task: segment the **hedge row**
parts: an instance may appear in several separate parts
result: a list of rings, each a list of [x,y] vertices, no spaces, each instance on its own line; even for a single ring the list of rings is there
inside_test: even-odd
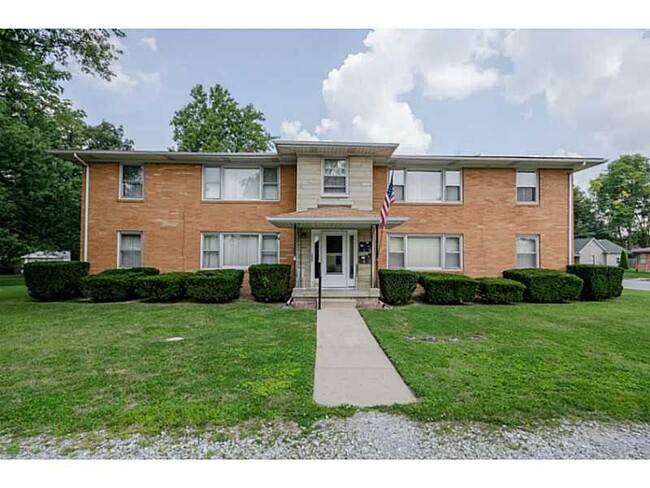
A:
[[[29,262],[24,265],[23,272],[29,295],[35,300],[40,301],[66,300],[81,296],[81,279],[88,275],[89,263],[85,262],[71,261],[42,261],[40,262]]]
[[[565,302],[580,299],[598,299],[619,296],[621,292],[622,272],[617,268],[585,266],[574,266],[569,268],[572,273],[543,269],[520,269],[503,271],[504,278],[485,278],[473,279],[463,275],[438,272],[420,273],[404,270],[380,270],[379,274],[382,300],[390,305],[402,305],[410,302],[416,281],[424,290],[423,298],[429,304],[461,304],[475,301],[483,303],[498,304],[517,303],[521,301],[543,303]],[[583,289],[583,279],[586,283]]]
[[[251,292],[255,300],[261,302],[283,302],[288,300],[291,295],[292,290],[291,283],[291,266],[279,264],[261,264],[250,266],[248,270]]]

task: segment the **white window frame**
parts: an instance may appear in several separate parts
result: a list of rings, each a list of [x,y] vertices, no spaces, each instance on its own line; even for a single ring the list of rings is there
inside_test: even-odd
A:
[[[201,172],[201,200],[207,202],[219,201],[224,202],[255,202],[259,201],[264,202],[276,202],[280,201],[281,183],[281,166],[276,164],[268,165],[258,165],[254,166],[238,165],[203,164]],[[259,197],[247,199],[229,199],[223,198],[225,186],[225,169],[255,169],[259,171]],[[205,175],[207,167],[214,168],[219,168],[220,172],[220,198],[207,198],[205,195]],[[264,183],[263,179],[264,175],[264,169],[276,169],[277,173],[277,198],[273,199],[263,199]]]
[[[144,231],[138,231],[122,230],[117,232],[117,252],[116,261],[118,269],[129,269],[129,267],[122,266],[121,259],[121,241],[123,235],[139,235],[141,247],[140,251],[141,255],[141,263],[140,267],[144,267]]]
[[[517,240],[520,238],[535,239],[536,269],[539,269],[541,260],[540,259],[540,235],[536,234],[518,234],[515,238],[515,269],[527,269],[525,268],[518,268],[517,263],[517,258],[519,254],[517,247]]]
[[[328,198],[336,198],[347,197],[349,196],[350,174],[350,165],[348,157],[325,157],[321,159],[321,175],[320,179],[321,189],[321,197]],[[325,187],[324,183],[325,177],[324,170],[326,161],[345,161],[345,193],[325,193]]]
[[[404,239],[403,244],[404,264],[404,268],[389,268],[392,269],[404,269],[418,271],[429,271],[462,272],[464,268],[464,236],[461,234],[447,234],[403,233],[387,233],[386,252],[386,265],[388,266],[390,255],[390,237],[401,237]],[[440,238],[440,259],[441,267],[409,267],[408,262],[408,237],[423,237]],[[446,268],[446,238],[459,238],[460,262],[460,268]]]
[[[119,179],[118,198],[121,200],[136,201],[140,201],[144,200],[145,192],[145,164],[141,163],[119,163]],[[123,181],[124,173],[123,169],[125,166],[134,167],[142,167],[142,197],[130,197],[124,196],[123,191]]]
[[[515,174],[515,200],[518,205],[538,205],[540,202],[540,174],[539,170],[516,169]],[[519,188],[534,188],[531,186],[522,186],[520,187],[517,183],[517,177],[518,173],[535,173],[536,182],[535,191],[535,200],[529,201],[520,201],[518,191]]]
[[[429,204],[447,204],[451,205],[458,204],[462,204],[464,199],[464,173],[462,168],[458,168],[448,169],[432,167],[421,167],[423,168],[417,167],[410,168],[402,167],[388,168],[388,182],[390,182],[390,175],[391,171],[404,171],[404,181],[403,189],[404,200],[396,200],[396,203],[400,204],[404,203]],[[440,172],[441,174],[441,200],[410,200],[407,198],[408,190],[408,173],[413,171]],[[449,171],[460,172],[459,200],[447,200],[447,194],[446,190],[447,186],[446,181],[446,173]]]
[[[253,264],[262,264],[262,242],[264,236],[274,236],[277,240],[277,264],[280,264],[280,234],[267,232],[263,233],[247,232],[226,232],[202,231],[200,239],[200,270],[227,269],[238,269],[247,270],[248,266],[223,266],[224,241],[223,236],[226,235],[258,236],[257,262]],[[204,245],[204,237],[205,235],[218,236],[218,240],[219,266],[216,268],[206,268],[204,265],[204,255],[203,251]]]

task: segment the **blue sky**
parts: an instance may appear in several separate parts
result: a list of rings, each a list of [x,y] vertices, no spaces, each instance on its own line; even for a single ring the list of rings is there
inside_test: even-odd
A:
[[[490,31],[240,30],[128,30],[119,42],[125,52],[113,67],[117,76],[110,84],[78,73],[66,86],[65,95],[86,112],[92,124],[104,119],[123,126],[139,149],[165,149],[173,144],[170,121],[174,112],[189,100],[189,89],[197,83],[224,85],[241,104],[251,103],[265,114],[267,131],[282,138],[400,142],[403,153],[438,154],[567,154],[615,158],[624,152],[650,152],[647,129],[650,125],[650,67],[650,40],[640,31],[625,30],[591,31]],[[597,172],[593,171],[577,178],[582,185]]]

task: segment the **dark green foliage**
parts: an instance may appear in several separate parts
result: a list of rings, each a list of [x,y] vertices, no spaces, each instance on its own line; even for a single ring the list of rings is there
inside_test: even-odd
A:
[[[525,289],[523,284],[517,281],[501,278],[482,278],[478,280],[478,289],[476,301],[489,304],[509,304],[522,302]]]
[[[404,270],[380,269],[379,274],[381,297],[382,301],[390,305],[403,305],[410,302],[417,284],[418,276],[415,272]]]
[[[621,251],[619,266],[621,269],[625,270],[629,269],[629,265],[627,252],[625,251]]]
[[[94,302],[116,302],[129,300],[133,298],[133,292],[135,276],[124,275],[98,274],[83,278],[81,283],[83,295],[87,298]]]
[[[89,263],[85,262],[71,261],[55,261],[51,262],[37,262],[25,263],[23,271],[26,285],[30,295],[34,300],[42,301],[63,300],[77,297],[81,295],[80,284],[80,280],[88,274],[89,267]]]
[[[198,302],[215,303],[225,302],[239,298],[240,290],[243,280],[244,272],[241,270],[235,270],[226,269],[222,270],[201,271],[192,276],[188,277],[186,283],[187,296],[191,299]]]
[[[248,270],[251,292],[255,300],[259,302],[283,302],[288,300],[291,295],[291,266],[280,264],[260,264],[250,266]]]
[[[526,288],[524,292],[524,301],[528,302],[547,303],[560,303],[578,299],[582,290],[583,282],[580,278],[574,275],[560,271],[548,269],[541,269],[531,268],[529,269],[517,269],[507,270],[503,272],[503,277],[509,279],[521,282]]]
[[[462,275],[437,273],[427,273],[421,275],[420,279],[421,285],[425,289],[424,298],[427,303],[434,304],[459,304],[472,302],[476,297],[478,286],[478,281]]]
[[[622,283],[624,270],[619,267],[596,265],[582,265],[579,264],[567,266],[568,272],[581,278],[584,283],[580,297],[583,300],[593,301],[596,300],[603,300],[620,296],[623,288]]]
[[[151,301],[168,302],[183,300],[186,296],[186,282],[188,277],[193,276],[193,273],[187,272],[174,272],[150,276],[140,276],[135,281],[135,295],[139,298]]]
[[[136,280],[141,277],[159,275],[160,271],[158,269],[149,267],[138,267],[136,268],[129,268],[109,269],[84,279],[82,289],[84,296],[95,302],[112,302],[130,300],[136,298],[135,289]]]

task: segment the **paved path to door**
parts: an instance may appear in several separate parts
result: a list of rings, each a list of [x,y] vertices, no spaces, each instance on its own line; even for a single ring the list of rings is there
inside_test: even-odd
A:
[[[397,403],[410,403],[417,400],[413,395],[370,332],[356,308],[324,308],[317,313],[317,348],[314,387],[314,399],[317,403],[328,406],[348,405],[363,406],[389,405]]]

